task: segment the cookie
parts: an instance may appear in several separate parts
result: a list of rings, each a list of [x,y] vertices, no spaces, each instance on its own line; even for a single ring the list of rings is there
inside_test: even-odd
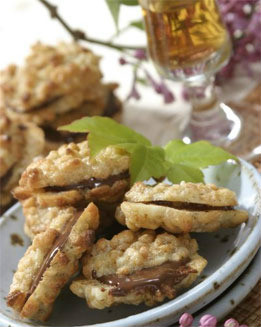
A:
[[[111,84],[102,85],[100,88],[104,89],[99,98],[94,101],[85,101],[75,108],[63,114],[59,115],[52,115],[53,110],[49,109],[49,114],[45,111],[41,120],[41,124],[40,126],[43,130],[45,135],[46,143],[46,153],[49,153],[49,151],[57,149],[60,146],[65,143],[76,142],[80,142],[86,139],[86,133],[73,133],[62,131],[57,130],[59,126],[67,125],[73,121],[80,119],[86,116],[104,116],[112,118],[118,121],[121,119],[122,105],[119,99],[115,95],[113,91],[116,87],[116,84],[109,83]]]
[[[0,206],[2,211],[12,203],[13,199],[11,192],[15,186],[17,186],[21,175],[27,166],[34,158],[42,153],[44,146],[44,136],[42,130],[33,124],[21,122],[20,120],[12,120],[8,118],[4,111],[0,108],[0,184],[1,186],[0,191],[1,195]]]
[[[122,174],[127,174],[129,167],[129,156],[123,151],[114,147],[107,147],[94,157],[91,158],[87,140],[78,144],[72,143],[62,146],[56,151],[50,152],[48,156],[33,163],[27,167],[20,180],[19,185],[25,190],[36,190],[43,189],[44,191],[59,192],[71,190],[88,189],[96,188],[112,184],[117,180],[126,179],[122,178]]]
[[[102,309],[111,305],[123,303],[136,305],[143,302],[147,305],[154,305],[162,301],[166,298],[173,299],[181,289],[189,287],[202,271],[208,262],[197,253],[198,247],[196,240],[190,238],[188,234],[177,237],[167,233],[158,234],[154,231],[150,230],[146,230],[142,232],[135,232],[126,230],[114,236],[111,240],[101,239],[94,245],[91,253],[85,255],[83,259],[83,277],[76,280],[71,284],[70,288],[73,293],[80,297],[85,298],[87,303],[90,308]]]
[[[63,42],[55,46],[45,45],[38,42],[32,47],[30,55],[26,58],[23,66],[19,67],[12,65],[0,73],[0,79],[1,91],[4,105],[12,111],[20,113],[28,112],[38,110],[54,103],[58,104],[63,97],[68,95],[77,94],[76,98],[89,89],[90,96],[93,97],[92,87],[101,80],[101,73],[99,69],[99,57],[94,55],[91,51],[81,46],[77,43],[67,43]],[[62,110],[59,104],[57,110]]]
[[[20,186],[15,191],[15,196],[20,200],[24,200],[31,196],[35,196],[41,202],[60,202],[65,201],[66,204],[75,204],[84,200],[89,201],[98,200],[112,203],[121,198],[129,184],[129,157],[124,151],[112,147],[108,147],[92,158],[91,158],[87,140],[78,144],[72,143],[62,146],[56,151],[51,151],[48,156],[29,165],[23,174],[19,182]]]
[[[142,183],[136,183],[125,195],[125,201],[117,208],[116,215],[117,221],[132,230],[136,230],[143,228],[156,229],[160,227],[172,233],[203,232],[212,232],[222,228],[226,228],[235,227],[246,221],[248,217],[248,212],[241,210],[237,210],[233,207],[237,204],[236,196],[234,192],[224,188],[219,188],[213,184],[198,184],[181,182],[180,184],[174,185],[170,185],[161,183],[154,186],[149,186]]]
[[[57,127],[70,123],[85,116],[92,116],[94,115],[105,116],[117,119],[121,116],[122,108],[121,102],[115,97],[114,90],[119,86],[115,83],[104,84],[102,81],[102,74],[99,67],[100,58],[88,49],[83,47],[77,43],[67,43],[63,42],[55,46],[46,45],[39,43],[35,44],[31,49],[31,53],[25,60],[24,64],[19,67],[11,65],[4,70],[0,72],[0,102],[9,117],[34,123],[43,129],[46,140],[46,146],[45,151],[46,155],[50,150],[56,149],[62,144],[72,142],[79,142],[85,139],[86,134],[76,134],[67,132],[57,131]]]
[[[19,313],[22,318],[26,318],[43,321],[47,319],[51,312],[55,300],[63,287],[68,281],[78,270],[78,266],[79,260],[85,251],[90,251],[94,240],[95,232],[99,223],[99,216],[97,207],[92,203],[84,210],[79,212],[78,210],[64,212],[58,215],[52,222],[49,228],[44,232],[37,235],[32,244],[27,250],[24,256],[20,261],[7,297],[7,304]]]
[[[62,192],[56,196],[51,197],[47,195],[42,197],[38,194],[34,196],[31,196],[22,202],[23,212],[25,218],[24,231],[27,236],[33,240],[36,235],[45,231],[48,229],[52,222],[58,215],[61,216],[71,214],[76,210],[80,210],[86,206],[90,201],[85,201],[80,198],[78,203],[77,191],[71,191],[69,192]],[[109,227],[116,222],[114,217],[116,208],[119,203],[105,203],[100,201],[96,201],[96,205],[99,209],[100,221],[99,227],[96,232],[97,236],[106,231],[108,227]],[[73,198],[77,202],[73,203]]]
[[[122,199],[124,194],[129,187],[129,156],[124,152],[118,149],[111,147],[106,148],[93,158],[90,157],[90,151],[88,147],[88,142],[85,141],[78,144],[72,143],[68,145],[64,145],[56,151],[52,151],[47,157],[34,162],[27,167],[20,180],[20,186],[15,189],[14,194],[17,199],[22,203],[24,215],[26,219],[25,226],[25,232],[31,238],[46,229],[57,212],[71,208],[82,208],[92,201],[98,206],[101,213],[101,226],[106,226],[114,221],[114,214],[116,207]]]

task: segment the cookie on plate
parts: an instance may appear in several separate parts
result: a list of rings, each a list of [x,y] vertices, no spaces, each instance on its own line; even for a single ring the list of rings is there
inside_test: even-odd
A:
[[[17,185],[22,173],[30,162],[32,161],[34,157],[39,155],[42,153],[44,146],[44,136],[42,130],[33,124],[21,122],[20,120],[14,120],[7,117],[4,111],[0,108],[0,196],[0,211],[2,212],[12,204],[13,198],[11,192]]]
[[[143,228],[156,229],[160,227],[172,233],[197,232],[210,232],[218,230],[220,228],[226,228],[235,227],[244,222],[248,219],[248,212],[241,210],[236,210],[237,201],[235,193],[228,189],[224,188],[218,188],[215,184],[189,183],[181,182],[180,184],[172,185],[161,183],[154,186],[149,186],[139,182],[134,185],[125,195],[125,200],[116,211],[116,218],[121,224],[125,225],[132,230],[136,230]]]
[[[43,195],[43,197],[39,194],[30,197],[22,202],[23,209],[23,213],[25,218],[24,230],[25,234],[33,240],[36,235],[45,231],[48,229],[54,219],[59,215],[63,215],[72,214],[76,210],[80,210],[86,206],[90,202],[80,199],[80,203],[72,203],[70,196],[74,197],[74,191],[70,192],[65,192],[65,194],[60,194],[45,198]],[[116,222],[115,218],[115,212],[118,202],[116,204],[112,203],[104,203],[100,201],[97,201],[96,204],[99,209],[100,221],[99,227],[96,232],[97,235],[103,234],[107,229],[109,227]],[[46,199],[50,199],[50,203],[46,202]],[[68,199],[70,201],[65,201]]]
[[[91,252],[83,257],[83,273],[84,277],[76,279],[70,286],[71,291],[80,297],[85,298],[89,307],[100,309],[116,304],[124,303],[137,305],[143,302],[147,305],[154,305],[162,301],[166,298],[173,299],[180,290],[189,287],[199,275],[207,264],[206,260],[197,254],[198,246],[196,240],[190,238],[188,234],[176,237],[167,233],[158,234],[154,231],[150,230],[146,230],[142,232],[135,232],[126,230],[114,236],[111,240],[103,239],[98,240]]]
[[[88,147],[88,142],[85,141],[77,144],[73,143],[61,146],[57,151],[51,151],[48,156],[33,163],[27,167],[20,180],[20,186],[15,189],[14,193],[16,198],[22,202],[24,214],[26,218],[25,232],[32,238],[38,233],[44,230],[59,210],[63,210],[69,207],[76,208],[81,208],[86,206],[86,204],[92,201],[97,204],[101,213],[101,226],[108,224],[107,220],[114,220],[114,214],[116,206],[121,202],[125,192],[129,187],[129,156],[121,150],[113,147],[109,147],[103,150],[93,158],[90,157],[90,151]]]
[[[95,237],[95,232],[99,223],[99,215],[97,207],[91,203],[85,210],[81,211],[74,210],[74,211],[61,212],[52,222],[46,231],[37,235],[32,244],[27,250],[24,256],[19,262],[17,270],[14,275],[13,280],[7,300],[7,304],[19,313],[21,317],[26,318],[43,321],[47,319],[51,312],[54,302],[60,291],[68,281],[78,270],[78,266],[79,260],[84,252],[91,250]]]
[[[0,73],[0,100],[8,115],[12,117],[19,118],[35,123],[44,130],[49,150],[63,143],[75,140],[82,140],[83,136],[56,131],[57,127],[82,117],[95,115],[108,116],[114,118],[118,118],[121,111],[121,102],[114,96],[114,91],[117,86],[115,83],[104,84],[102,81],[102,74],[99,67],[100,58],[88,49],[83,47],[77,43],[69,43],[61,42],[57,46],[53,46],[37,43],[32,47],[30,55],[26,58],[24,64],[19,67],[14,65],[10,65]]]

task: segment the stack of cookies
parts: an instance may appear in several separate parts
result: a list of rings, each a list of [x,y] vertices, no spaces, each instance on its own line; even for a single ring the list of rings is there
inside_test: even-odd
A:
[[[128,155],[120,149],[109,147],[103,150],[96,156],[91,159],[87,141],[76,144],[72,143],[52,152],[45,158],[32,163],[23,174],[15,194],[22,204],[26,221],[25,230],[33,242],[20,262],[14,277],[7,300],[8,305],[20,313],[21,317],[39,320],[44,320],[48,318],[55,300],[61,289],[77,270],[79,260],[82,258],[82,272],[72,283],[70,288],[73,293],[84,299],[90,308],[102,309],[119,303],[154,305],[166,299],[172,299],[182,290],[191,286],[206,266],[207,260],[198,254],[198,245],[196,240],[190,237],[189,232],[209,232],[224,227],[234,227],[247,220],[247,212],[235,209],[237,202],[234,192],[211,184],[202,184],[184,183],[173,185],[161,183],[150,186],[143,183],[136,183],[130,189],[129,170],[130,161]],[[114,224],[111,230],[113,235],[107,235],[109,224]],[[30,266],[30,273],[26,275]]]
[[[2,201],[0,206],[4,206],[13,199],[9,191],[17,184],[20,175],[6,186],[7,168],[10,176],[11,172],[11,166],[17,161],[21,161],[24,142],[17,137],[17,131],[13,126],[28,126],[26,132],[20,128],[20,135],[28,135],[29,131],[37,131],[38,135],[35,139],[35,144],[30,154],[27,158],[26,165],[20,164],[19,172],[28,165],[35,155],[42,153],[46,154],[51,150],[56,149],[61,145],[75,140],[80,141],[86,139],[86,134],[74,134],[56,131],[58,127],[69,123],[84,116],[91,116],[95,115],[106,116],[119,120],[121,112],[121,104],[114,94],[114,90],[118,86],[114,83],[106,84],[102,83],[102,74],[99,67],[100,58],[87,49],[76,43],[61,43],[56,46],[45,45],[40,43],[36,43],[22,66],[10,65],[4,70],[0,72],[0,94],[1,144],[4,148],[10,145],[12,136],[15,142],[19,143],[21,147],[18,151],[10,151],[10,153],[1,150],[0,156],[1,164],[0,168]],[[42,146],[43,140],[37,143],[40,134],[46,145]],[[10,162],[9,166],[3,166],[5,161]],[[8,136],[8,140],[4,139]]]
[[[15,186],[17,186],[21,175],[25,168],[30,164],[34,157],[40,155],[44,148],[44,136],[43,131],[34,124],[17,120],[11,120],[6,114],[2,108],[0,108],[0,213],[4,212],[14,201],[11,191]]]
[[[109,116],[113,118],[119,118],[121,107],[120,103],[113,94],[116,84],[103,84],[101,80],[102,76],[99,66],[99,57],[95,55],[89,50],[76,43],[61,43],[56,46],[45,45],[37,42],[32,48],[30,54],[25,60],[24,65],[20,67],[11,65],[1,72],[0,79],[1,104],[5,109],[8,115],[14,119],[18,118],[35,123],[44,130],[46,139],[51,149],[55,148],[68,140],[72,140],[71,135],[58,133],[57,127],[66,124],[84,116],[90,116],[94,115]]]

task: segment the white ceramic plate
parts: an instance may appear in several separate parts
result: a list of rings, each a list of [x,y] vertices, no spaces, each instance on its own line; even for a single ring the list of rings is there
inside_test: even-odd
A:
[[[230,164],[225,164],[218,167],[211,167],[205,171],[206,181],[225,186],[235,191],[239,200],[239,206],[248,210],[250,219],[246,223],[235,229],[223,230],[216,233],[209,233],[193,234],[199,244],[199,253],[208,260],[208,264],[201,279],[196,282],[192,288],[174,299],[151,309],[142,305],[138,306],[122,305],[108,309],[100,310],[92,310],[87,308],[83,300],[74,296],[66,287],[62,292],[56,302],[53,313],[46,325],[29,322],[23,322],[6,306],[4,298],[8,293],[9,286],[11,282],[13,273],[19,260],[29,244],[29,240],[23,233],[23,219],[21,207],[17,204],[7,212],[0,222],[0,247],[1,251],[0,262],[0,326],[6,327],[10,325],[14,327],[31,326],[93,326],[97,327],[166,326],[175,322],[184,311],[196,312],[217,297],[233,283],[249,264],[255,255],[260,245],[261,226],[260,213],[260,196],[261,178],[255,169],[243,161],[241,167]],[[12,246],[10,242],[13,233],[19,234],[25,242],[23,246]]]
[[[248,294],[254,287],[261,278],[261,250],[259,250],[255,257],[248,267],[232,285],[216,299],[195,314],[194,315],[194,320],[193,325],[198,327],[200,318],[204,315],[210,313],[217,317],[218,321],[219,321],[228,315]]]

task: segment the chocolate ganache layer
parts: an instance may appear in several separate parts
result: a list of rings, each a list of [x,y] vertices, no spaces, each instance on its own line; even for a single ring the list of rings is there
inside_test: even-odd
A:
[[[121,105],[119,101],[115,96],[113,92],[110,92],[107,99],[107,102],[104,108],[103,116],[109,117],[113,117],[115,114],[121,111]]]
[[[163,290],[164,286],[168,286],[172,288],[175,285],[180,283],[188,274],[193,273],[197,273],[197,271],[186,265],[190,260],[188,259],[184,259],[180,261],[168,261],[158,266],[143,269],[136,271],[129,275],[121,275],[113,274],[97,277],[96,271],[92,270],[92,278],[97,280],[104,284],[115,286],[108,293],[114,296],[125,296],[129,292],[133,290],[137,291],[148,290],[154,294],[159,290]]]
[[[35,276],[32,281],[29,291],[26,293],[19,291],[15,291],[9,294],[7,298],[7,302],[8,306],[12,306],[20,297],[23,302],[23,306],[35,290],[42,279],[45,272],[50,266],[51,262],[54,258],[58,251],[62,251],[66,243],[74,225],[75,225],[79,217],[81,216],[82,212],[77,212],[73,218],[67,222],[63,230],[60,234],[57,230],[57,234],[52,246],[46,255]],[[93,244],[95,240],[95,231],[91,230],[86,230],[86,244],[89,245]],[[21,306],[20,309],[21,311]]]
[[[9,181],[12,176],[13,170],[15,165],[12,165],[8,170],[0,179],[0,188],[2,188],[3,189]]]
[[[81,182],[75,184],[60,186],[48,186],[43,189],[46,191],[55,192],[59,192],[77,189],[91,189],[106,185],[111,186],[116,182],[122,180],[128,179],[129,177],[129,173],[130,172],[126,171],[124,172],[116,175],[112,175],[104,179],[96,178],[93,177],[89,179],[81,181]]]
[[[62,131],[58,131],[58,130],[50,126],[46,125],[41,125],[40,127],[43,129],[45,137],[48,141],[55,142],[63,142],[68,143],[76,141],[80,137],[86,137],[86,133],[71,133]]]
[[[204,204],[191,203],[187,202],[158,201],[152,201],[150,202],[141,202],[144,204],[151,204],[155,205],[164,206],[168,207],[182,210],[195,211],[201,211],[220,210],[226,211],[230,210],[234,210],[234,207],[230,206],[212,206]]]
[[[27,294],[27,299],[29,298],[36,288],[41,280],[45,271],[49,268],[51,262],[57,253],[58,251],[62,251],[66,243],[74,225],[75,225],[82,212],[77,212],[73,218],[67,223],[64,229],[61,233],[57,233],[57,236],[52,247],[51,248],[48,252],[43,261],[32,283],[30,289]],[[87,230],[86,233],[86,241],[88,245],[90,245],[94,242],[95,238],[95,232],[92,230]]]

